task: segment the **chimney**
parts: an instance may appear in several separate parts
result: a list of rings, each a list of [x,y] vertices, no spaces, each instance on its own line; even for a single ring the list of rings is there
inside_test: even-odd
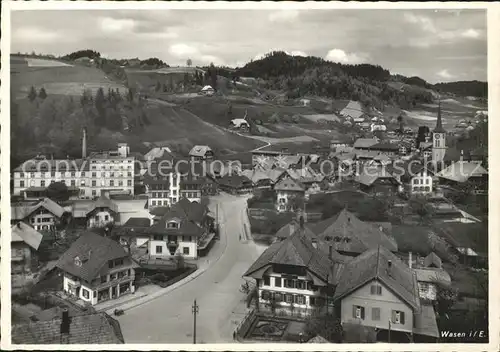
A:
[[[82,147],[82,157],[84,160],[87,156],[87,149],[86,132],[86,128],[83,128],[83,132]]]
[[[69,313],[68,309],[64,308],[62,312],[62,319],[60,329],[60,333],[63,334],[69,334],[70,330],[70,320]]]
[[[412,259],[413,261],[412,256],[412,252],[409,252],[409,267],[411,270],[412,266]]]
[[[329,259],[332,260],[333,256],[333,247],[331,244],[329,247]]]

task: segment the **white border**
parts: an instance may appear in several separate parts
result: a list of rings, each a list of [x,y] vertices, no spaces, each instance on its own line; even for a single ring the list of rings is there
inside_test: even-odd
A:
[[[80,10],[149,9],[153,10],[168,9],[328,9],[336,8],[353,9],[488,9],[488,66],[489,100],[489,121],[490,165],[489,212],[500,215],[498,198],[500,194],[499,188],[492,185],[498,174],[498,158],[499,146],[494,133],[500,130],[500,117],[496,117],[500,112],[500,77],[497,69],[500,64],[500,4],[483,2],[473,3],[458,2],[450,3],[433,2],[429,3],[405,2],[394,3],[384,2],[351,2],[345,3],[335,2],[325,3],[305,2],[301,3],[283,2],[142,2],[129,1],[123,2],[52,1],[48,2],[30,1],[3,1],[1,23],[2,32],[1,45],[1,83],[0,92],[2,129],[1,134],[1,199],[2,219],[1,228],[4,235],[1,238],[1,299],[3,303],[1,311],[1,348],[9,350],[142,350],[225,350],[246,351],[250,350],[309,351],[349,351],[353,350],[382,351],[392,350],[397,351],[499,351],[499,310],[495,284],[499,282],[498,257],[500,246],[498,238],[499,226],[497,216],[489,217],[489,258],[490,262],[489,279],[489,302],[490,342],[486,344],[259,344],[136,344],[114,345],[14,345],[10,343],[11,306],[10,301],[10,224],[10,108],[10,35],[10,10]],[[390,23],[387,30],[391,30]]]

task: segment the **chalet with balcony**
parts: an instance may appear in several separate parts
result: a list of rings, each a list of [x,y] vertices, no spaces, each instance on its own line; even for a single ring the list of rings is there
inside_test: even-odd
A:
[[[93,305],[109,299],[115,299],[121,296],[135,291],[134,281],[137,265],[132,259],[129,253],[124,250],[120,244],[110,239],[91,232],[82,234],[61,257],[55,266],[63,272],[63,290],[69,294]]]
[[[343,326],[358,325],[374,330],[378,341],[401,342],[407,343],[421,340],[426,342],[435,341],[439,336],[434,310],[432,305],[421,304],[416,274],[394,254],[383,246],[378,246],[367,251],[352,260],[345,263],[336,288],[334,298],[336,310]]]
[[[66,210],[58,204],[48,198],[46,198],[33,205],[13,204],[11,207],[11,223],[13,224],[22,221],[31,226],[36,230],[46,230],[44,231],[54,230],[56,226],[61,220],[66,212]]]
[[[438,177],[440,186],[442,186],[453,189],[470,188],[475,194],[483,194],[487,193],[488,187],[488,171],[482,166],[480,162],[476,162],[458,161],[437,173],[436,176]]]
[[[193,147],[189,153],[189,157],[193,160],[213,160],[214,157],[214,153],[210,147],[206,145],[197,145]]]
[[[307,314],[313,309],[318,309],[332,306],[332,298],[334,287],[338,282],[338,276],[346,259],[332,249],[327,253],[320,249],[318,244],[314,245],[303,229],[299,229],[286,239],[274,243],[264,251],[245,273],[243,276],[254,279],[258,290],[259,304],[265,306],[285,312],[297,310]]]
[[[356,177],[355,175],[354,181],[358,184],[361,191],[376,195],[393,194],[401,192],[403,189],[401,182],[391,173],[387,167],[373,166],[375,167],[364,167]]]
[[[252,181],[243,175],[238,175],[234,174],[230,175],[228,174],[223,177],[217,180],[218,188],[222,191],[232,194],[245,194],[251,192],[253,188]]]

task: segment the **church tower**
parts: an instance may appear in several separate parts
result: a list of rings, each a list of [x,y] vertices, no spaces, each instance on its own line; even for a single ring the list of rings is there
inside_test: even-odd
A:
[[[446,132],[442,126],[441,109],[441,105],[439,101],[437,121],[436,126],[433,132],[432,160],[434,164],[435,163],[442,162],[445,156],[447,147],[446,144]]]

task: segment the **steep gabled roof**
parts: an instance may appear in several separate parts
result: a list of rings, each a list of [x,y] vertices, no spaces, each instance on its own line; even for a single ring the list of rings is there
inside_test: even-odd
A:
[[[355,181],[362,184],[366,186],[370,186],[379,179],[383,178],[392,180],[396,184],[400,184],[400,181],[396,178],[394,176],[390,171],[391,169],[385,166],[369,166],[371,167],[366,167],[361,170],[360,174],[355,177]]]
[[[22,222],[18,222],[18,223],[11,227],[11,242],[23,242],[27,244],[32,248],[37,251],[43,238],[43,235],[30,226]]]
[[[120,244],[108,238],[96,234],[92,232],[86,232],[82,234],[60,258],[56,265],[60,269],[86,281],[90,282],[96,278],[101,268],[111,260],[127,257],[128,255]],[[82,262],[82,266],[76,265],[75,260],[76,256],[80,258]]]
[[[474,162],[459,161],[455,163],[437,173],[436,176],[442,178],[458,182],[466,182],[469,178],[474,177],[478,177],[489,174],[488,173],[480,163]]]
[[[295,179],[288,174],[288,177],[286,176],[281,179],[275,186],[274,189],[278,191],[304,191],[305,189],[301,182]]]
[[[11,220],[23,220],[41,207],[47,210],[55,216],[60,218],[65,212],[64,208],[55,202],[48,198],[44,198],[43,200],[36,204],[32,206],[11,206]]]
[[[370,224],[368,224],[360,220],[353,214],[346,209],[344,209],[336,215],[330,218],[311,226],[314,233],[322,240],[332,245],[335,250],[340,251],[356,253],[361,253],[368,249],[381,245],[391,251],[397,251],[397,244],[378,228]]]
[[[191,156],[205,156],[206,153],[210,151],[212,151],[210,147],[205,145],[197,145],[192,148],[189,154]]]
[[[335,281],[334,270],[335,262],[329,259],[326,253],[314,247],[311,240],[307,236],[303,229],[299,229],[293,234],[282,241],[276,242],[269,246],[251,266],[243,276],[260,278],[266,270],[270,268],[271,265],[276,264],[295,266],[306,268],[312,274],[324,282],[328,280],[331,284]]]
[[[433,265],[438,268],[441,268],[442,266],[442,261],[440,257],[434,252],[432,252],[424,258],[424,266],[426,267],[430,267]]]
[[[363,253],[345,264],[334,297],[335,300],[341,299],[374,280],[380,281],[403,301],[417,311],[420,311],[420,304],[416,274],[403,262],[394,254],[382,246],[378,246]],[[392,264],[389,269],[389,262]]]

